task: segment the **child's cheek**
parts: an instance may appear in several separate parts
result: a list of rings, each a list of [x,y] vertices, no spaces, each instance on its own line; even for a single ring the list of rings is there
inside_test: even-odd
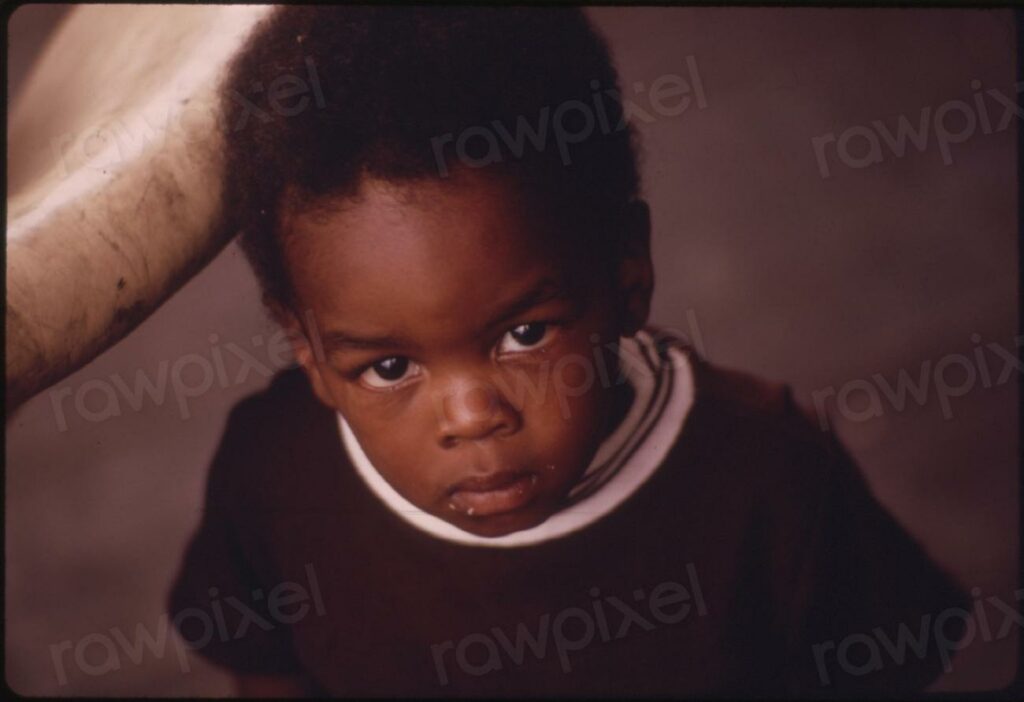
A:
[[[363,423],[379,422],[392,424],[408,420],[405,416],[417,392],[417,388],[405,387],[394,390],[371,390],[362,386],[356,381],[352,381],[338,375],[332,385],[333,395],[338,400],[339,409],[348,421]]]
[[[603,399],[606,393],[601,392],[601,382],[593,375],[592,364],[581,356],[563,356],[549,378],[547,390],[543,395],[543,401],[527,409],[527,425],[544,427],[544,433],[550,436],[549,442],[564,445],[563,450],[571,450],[579,444],[587,444],[587,437],[600,435],[603,422]]]

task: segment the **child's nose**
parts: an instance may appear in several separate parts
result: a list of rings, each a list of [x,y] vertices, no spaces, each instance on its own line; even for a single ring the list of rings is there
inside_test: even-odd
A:
[[[461,442],[482,440],[492,436],[504,436],[517,432],[521,426],[521,416],[492,382],[476,378],[461,378],[450,381],[441,393],[436,404],[439,410],[438,435],[439,443],[446,448],[454,447]]]

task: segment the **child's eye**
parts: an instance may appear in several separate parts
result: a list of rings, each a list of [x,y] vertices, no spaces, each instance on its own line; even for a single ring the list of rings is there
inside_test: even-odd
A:
[[[499,352],[515,352],[533,349],[539,346],[549,338],[551,329],[549,324],[538,322],[518,325],[507,332],[502,339],[499,348]]]
[[[419,366],[405,357],[389,357],[376,362],[364,370],[360,376],[360,381],[373,389],[385,389],[393,387],[419,373]]]

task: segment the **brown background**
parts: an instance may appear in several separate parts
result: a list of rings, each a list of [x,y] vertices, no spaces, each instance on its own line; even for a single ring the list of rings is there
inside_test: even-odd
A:
[[[880,120],[892,129],[901,114],[915,124],[925,107],[933,112],[950,99],[973,101],[972,79],[1013,98],[1015,46],[1010,12],[965,10],[602,8],[592,14],[611,42],[625,87],[686,71],[685,56],[695,57],[708,106],[639,126],[645,144],[644,177],[654,216],[657,289],[654,320],[689,334],[712,360],[790,382],[808,407],[815,391],[881,375],[892,385],[901,369],[914,376],[956,353],[973,360],[977,343],[997,343],[1016,355],[1017,283],[1016,119],[1000,133],[980,132],[952,148],[953,163],[947,166],[932,135],[925,147],[862,169],[847,167],[829,146],[830,178],[820,175],[811,138]],[[65,653],[66,685],[59,682],[50,647],[117,628],[132,640],[138,625],[156,633],[164,596],[188,535],[197,523],[206,466],[232,403],[267,383],[252,373],[246,382],[213,389],[191,402],[191,416],[185,420],[172,394],[135,412],[122,400],[122,415],[92,423],[65,399],[66,430],[60,431],[49,391],[8,419],[6,482],[6,679],[25,694],[213,694],[228,690],[225,675],[196,661],[185,674],[172,650],[133,662],[121,651],[119,670],[92,676]],[[851,392],[848,411],[835,413],[836,425],[887,506],[965,586],[1013,602],[1018,545],[1017,400],[1019,372],[1008,381],[951,399],[949,419],[931,391],[925,403],[883,404],[883,416],[857,419],[867,394]],[[251,337],[273,331],[259,307],[253,280],[234,244],[132,335],[58,386],[79,394],[87,381],[118,376],[131,385],[139,370],[154,378],[160,365],[234,343],[263,360]],[[1007,640],[975,643],[938,685],[947,689],[992,688],[1006,683],[1014,670],[1017,628]],[[11,94],[64,7],[20,8],[9,25]],[[998,377],[1003,363],[988,352],[990,371]],[[954,385],[965,378],[955,367],[946,376]],[[96,392],[85,401],[94,411],[101,401]],[[861,156],[865,141],[855,140],[850,150]],[[1003,111],[987,101],[994,123]],[[232,381],[239,362],[228,361]]]

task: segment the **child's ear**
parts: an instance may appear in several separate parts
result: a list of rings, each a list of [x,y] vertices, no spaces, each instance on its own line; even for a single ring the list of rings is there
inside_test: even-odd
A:
[[[320,370],[320,364],[323,354],[322,350],[317,347],[318,341],[311,342],[309,337],[319,340],[319,333],[315,326],[315,320],[311,312],[305,315],[305,325],[313,325],[313,329],[307,329],[294,313],[291,308],[274,299],[265,297],[264,301],[276,322],[282,326],[291,343],[296,360],[307,376],[315,395],[321,402],[329,407],[337,409],[331,395],[328,391]]]
[[[647,322],[649,316],[654,279],[650,250],[650,212],[647,203],[641,199],[630,204],[624,217],[623,234],[618,266],[617,279],[620,304],[620,335],[629,337],[637,333]]]

